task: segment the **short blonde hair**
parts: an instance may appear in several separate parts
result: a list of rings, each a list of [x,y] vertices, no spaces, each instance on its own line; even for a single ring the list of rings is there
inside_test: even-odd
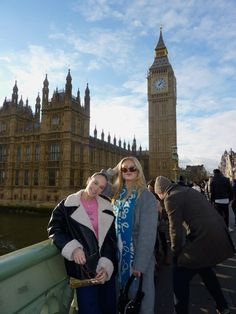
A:
[[[117,176],[114,183],[113,187],[114,191],[114,199],[117,199],[123,186],[124,182],[121,169],[124,162],[128,160],[133,162],[135,167],[136,168],[138,173],[136,178],[134,179],[133,183],[129,188],[128,192],[127,197],[132,193],[133,189],[136,189],[138,193],[138,197],[140,194],[146,186],[146,182],[142,167],[139,161],[136,157],[130,156],[124,158],[119,162],[115,168],[116,168],[117,172]]]

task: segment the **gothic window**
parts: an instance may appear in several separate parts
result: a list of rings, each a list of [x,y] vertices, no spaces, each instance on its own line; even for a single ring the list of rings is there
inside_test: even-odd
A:
[[[30,146],[28,145],[27,144],[26,149],[25,153],[26,151],[25,159],[26,161],[30,161]]]
[[[70,186],[73,187],[74,185],[74,169],[71,169],[70,172]]]
[[[19,184],[19,170],[16,170],[15,175],[15,185],[18,186]]]
[[[5,170],[0,170],[0,184],[3,184],[5,180]]]
[[[166,115],[166,109],[167,103],[166,102],[162,104],[162,115]]]
[[[21,145],[17,146],[17,151],[16,160],[19,161],[21,160],[21,146],[19,146]]]
[[[76,121],[74,116],[72,116],[71,126],[71,130],[74,134],[76,131]]]
[[[39,171],[38,170],[34,170],[34,185],[37,185],[35,186],[39,185]]]
[[[84,134],[84,122],[82,119],[80,122],[80,135],[83,136]]]
[[[71,145],[71,155],[70,153],[71,157],[71,162],[75,162],[76,158],[75,157],[75,145],[73,142]]]
[[[80,144],[80,153],[79,151],[80,160],[78,161],[83,162],[83,144]]]
[[[54,115],[51,120],[51,124],[52,126],[56,126],[59,125],[60,120],[59,117],[60,116]]]
[[[90,159],[90,163],[93,164],[95,160],[95,156],[94,149],[92,148],[90,148],[90,157],[89,155]]]
[[[57,173],[56,169],[49,169],[48,172],[48,186],[56,186],[56,177]]]
[[[53,115],[51,118],[50,122],[51,124],[51,129],[54,130],[58,130],[60,122],[60,119],[58,115]]]
[[[36,144],[35,149],[35,161],[39,161],[40,157],[40,145],[38,144]]]
[[[82,187],[84,183],[83,180],[83,171],[81,168],[79,171],[79,186]]]
[[[24,175],[24,185],[29,185],[29,170],[25,170]]]
[[[6,123],[2,122],[0,122],[0,133],[4,133],[6,131],[7,127],[6,128]]]
[[[50,145],[49,152],[49,160],[54,161],[58,161],[60,156],[60,147],[58,143],[54,143]]]
[[[0,162],[5,162],[7,158],[7,154],[6,145],[0,145]]]

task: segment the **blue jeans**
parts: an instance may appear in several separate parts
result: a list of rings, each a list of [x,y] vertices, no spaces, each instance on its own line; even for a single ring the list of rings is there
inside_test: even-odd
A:
[[[220,311],[224,310],[224,309],[228,308],[227,302],[222,292],[219,282],[213,269],[210,267],[198,269],[189,269],[184,267],[180,267],[175,264],[173,266],[173,284],[174,296],[175,310],[177,314],[189,314],[188,308],[189,302],[189,290],[190,282],[197,273],[201,278],[206,287],[216,303],[216,308]]]
[[[116,296],[115,277],[112,275],[111,279],[104,284],[84,287],[78,288],[76,290],[78,306],[79,310],[79,314],[115,314],[117,306],[116,301]]]

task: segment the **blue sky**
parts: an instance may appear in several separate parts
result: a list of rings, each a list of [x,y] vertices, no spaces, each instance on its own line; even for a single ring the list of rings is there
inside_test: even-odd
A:
[[[34,109],[36,96],[41,93],[44,79],[47,72],[49,83],[50,97],[56,88],[63,89],[65,85],[65,78],[70,67],[72,78],[73,92],[75,96],[79,87],[82,99],[88,82],[91,94],[91,136],[96,125],[99,138],[103,129],[106,139],[109,132],[112,137],[131,143],[135,135],[138,146],[148,150],[147,72],[154,59],[154,50],[159,37],[160,25],[163,25],[163,36],[177,80],[177,141],[180,166],[204,164],[208,171],[219,166],[221,157],[225,150],[236,149],[236,0],[84,0],[20,0],[1,0],[0,5],[1,16],[0,23],[0,105],[11,96],[15,80],[17,80],[19,96],[25,101],[28,97],[30,106]]]

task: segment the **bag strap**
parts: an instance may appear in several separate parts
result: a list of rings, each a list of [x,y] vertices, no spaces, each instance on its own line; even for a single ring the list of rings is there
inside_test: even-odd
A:
[[[129,278],[125,286],[124,293],[125,296],[128,297],[128,293],[131,285],[134,280],[136,278],[133,273]],[[138,277],[139,279],[139,285],[137,290],[136,295],[140,294],[142,291],[143,276],[142,272],[140,277]]]

